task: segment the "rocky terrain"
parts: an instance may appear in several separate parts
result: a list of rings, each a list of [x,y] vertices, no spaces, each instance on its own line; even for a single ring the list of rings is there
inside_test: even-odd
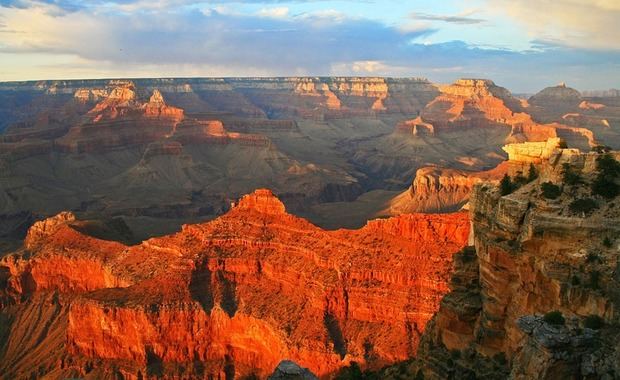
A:
[[[508,160],[501,163],[493,169],[477,172],[443,168],[435,166],[421,168],[417,171],[412,185],[404,192],[393,198],[384,213],[388,215],[396,215],[415,212],[446,212],[457,211],[466,205],[475,185],[482,182],[497,182],[506,174],[525,177],[530,174],[536,174],[538,166],[551,157],[551,155],[565,143],[559,138],[555,137],[542,142],[528,142],[507,144],[501,148],[508,156]]]
[[[210,222],[184,226],[178,234],[148,240],[132,246],[87,235],[88,222],[78,221],[72,213],[62,213],[31,226],[22,248],[1,260],[0,312],[3,322],[0,372],[11,378],[36,376],[100,378],[117,374],[134,379],[144,376],[239,377],[254,375],[262,378],[271,373],[283,358],[291,359],[322,377],[328,376],[353,360],[373,369],[415,355],[421,333],[446,291],[453,254],[466,244],[470,226],[466,214],[425,215],[419,214],[372,221],[359,230],[325,231],[285,212],[285,206],[268,190],[258,190],[242,198],[228,213]]]
[[[0,138],[0,233],[2,241],[19,241],[32,222],[68,209],[86,219],[122,217],[135,233],[137,241],[155,235],[174,232],[183,223],[211,219],[226,211],[231,200],[260,187],[272,188],[291,210],[321,225],[331,227],[360,227],[369,218],[412,211],[451,211],[463,204],[477,174],[491,170],[505,159],[504,144],[541,141],[560,136],[571,146],[587,150],[600,142],[618,148],[618,97],[584,97],[568,87],[548,88],[527,101],[513,97],[510,92],[488,80],[464,79],[449,85],[436,85],[422,79],[350,78],[231,78],[227,79],[163,79],[18,82],[0,83],[0,124],[4,131]],[[412,184],[418,195],[440,176],[443,200],[425,200],[398,194]],[[356,206],[350,202],[367,193]]]
[[[540,177],[509,194],[502,195],[497,186],[484,183],[476,185],[472,194],[470,213],[472,224],[473,245],[455,256],[455,271],[451,281],[451,291],[442,300],[440,309],[429,324],[421,341],[417,360],[384,370],[381,378],[411,378],[416,376],[433,379],[459,378],[518,379],[613,379],[620,373],[617,340],[619,330],[616,310],[618,299],[617,255],[620,250],[620,214],[617,209],[618,192],[609,192],[615,186],[595,187],[600,178],[615,178],[616,183],[620,174],[620,154],[580,153],[572,149],[555,149],[548,159],[539,163]],[[548,183],[560,185],[555,188]]]
[[[0,83],[0,280],[0,374],[8,378],[224,378],[416,378],[613,378],[619,372],[615,343],[618,234],[620,229],[617,205],[618,153],[604,153],[620,147],[620,98],[611,92],[581,94],[563,84],[521,100],[488,79],[462,79],[448,85],[435,85],[423,79],[356,78],[199,78],[28,82]]]

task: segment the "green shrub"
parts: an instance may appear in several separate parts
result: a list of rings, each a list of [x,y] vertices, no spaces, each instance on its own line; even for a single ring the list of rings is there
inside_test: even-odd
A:
[[[608,248],[611,248],[613,244],[612,240],[608,237],[605,237],[603,240],[603,245]]]
[[[523,176],[522,172],[518,172],[513,181],[515,188],[515,190],[520,187],[528,183],[529,182],[527,178]]]
[[[507,360],[505,355],[503,352],[499,352],[493,356],[493,360],[497,363],[503,366],[507,364]]]
[[[597,159],[597,167],[598,173],[597,177],[591,186],[592,193],[610,199],[620,195],[620,186],[615,182],[620,176],[620,163],[609,154],[604,154]]]
[[[616,160],[609,154],[604,154],[597,159],[597,169],[601,174],[609,176],[613,178],[617,178],[620,174],[620,163]]]
[[[461,351],[457,349],[454,349],[450,351],[450,355],[453,360],[457,360],[461,358]]]
[[[590,279],[588,285],[589,288],[596,290],[600,289],[600,282],[599,284],[600,276],[600,272],[596,271],[592,271],[591,273],[590,271]]]
[[[420,368],[417,372],[416,377],[415,375],[415,380],[423,380],[425,379],[423,371]]]
[[[364,378],[363,374],[357,362],[352,361],[348,367],[344,367],[339,370],[334,379],[341,380],[363,380]]]
[[[555,310],[547,313],[544,315],[543,319],[546,323],[554,325],[564,325],[565,323],[565,319],[560,311]]]
[[[507,174],[506,173],[500,182],[500,193],[502,196],[507,195],[511,193],[515,190],[515,186],[512,182],[511,177]]]
[[[599,195],[605,198],[610,199],[614,198],[620,194],[620,186],[615,182],[615,178],[610,175],[606,175],[599,173],[596,178],[593,182],[591,186],[591,190],[593,195]]]
[[[604,324],[604,320],[600,317],[596,315],[590,315],[585,318],[584,323],[584,327],[589,329],[598,330],[602,328]]]
[[[563,166],[563,172],[562,170],[563,178],[563,183],[572,186],[574,186],[583,182],[581,176],[576,172],[572,169],[568,163],[564,163]]]
[[[578,276],[574,275],[573,275],[571,279],[571,285],[576,286],[580,285],[581,282]]]
[[[527,176],[528,182],[531,182],[538,178],[538,172],[535,166],[531,163],[528,171],[528,178]]]
[[[582,199],[578,199],[570,203],[569,206],[570,211],[574,213],[583,213],[587,214],[594,210],[598,208],[596,201],[590,198],[586,198]]]
[[[594,263],[599,262],[597,263],[603,262],[597,252],[591,252],[589,253],[588,254],[586,260],[587,263]]]
[[[554,199],[558,198],[561,194],[561,191],[560,187],[550,182],[546,182],[541,185],[541,187],[543,196],[548,199]]]

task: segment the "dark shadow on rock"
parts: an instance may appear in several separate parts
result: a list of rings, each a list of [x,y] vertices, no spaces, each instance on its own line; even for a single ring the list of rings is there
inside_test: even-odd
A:
[[[201,264],[197,264],[197,268],[192,273],[189,288],[192,299],[198,302],[206,313],[210,314],[214,304],[211,282],[212,276],[212,272],[207,267],[205,262]]]
[[[344,339],[343,334],[338,321],[335,317],[328,312],[324,313],[324,325],[327,330],[330,339],[333,343],[335,352],[340,355],[341,359],[345,357],[347,352],[346,348],[346,344]]]
[[[232,318],[236,313],[238,309],[238,301],[236,297],[236,285],[234,281],[232,281],[225,277],[222,271],[217,271],[217,278],[220,289],[221,296],[220,303],[221,308]]]
[[[150,377],[152,376],[159,377],[163,376],[164,370],[163,363],[162,359],[158,356],[150,346],[145,347],[146,352],[147,376]]]

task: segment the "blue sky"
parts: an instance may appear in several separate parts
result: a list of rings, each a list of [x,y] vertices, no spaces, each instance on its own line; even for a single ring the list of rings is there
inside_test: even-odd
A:
[[[460,77],[485,77],[516,92],[532,92],[561,81],[579,89],[605,89],[620,86],[620,0],[526,0],[404,1],[393,0],[331,1],[277,1],[99,0],[0,0],[0,80],[56,79],[121,77],[349,75],[372,76],[407,76],[426,77],[436,82],[450,82]]]

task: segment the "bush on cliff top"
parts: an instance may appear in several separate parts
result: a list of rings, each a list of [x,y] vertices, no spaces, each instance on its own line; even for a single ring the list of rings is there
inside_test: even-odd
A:
[[[500,182],[500,193],[502,196],[507,195],[513,192],[516,188],[516,187],[512,182],[511,177],[507,174],[506,173]]]
[[[592,211],[598,208],[596,201],[590,198],[586,198],[582,199],[578,199],[570,203],[569,206],[570,211],[576,213],[583,213],[588,214]]]
[[[592,184],[591,189],[593,194],[602,196],[608,199],[614,198],[620,194],[620,186],[615,182],[620,176],[620,162],[616,161],[610,154],[605,154],[597,159],[597,167],[598,173],[596,178]]]
[[[545,198],[550,199],[555,199],[559,197],[561,193],[561,191],[560,187],[556,185],[551,182],[546,182],[541,185],[541,187],[542,193]]]
[[[565,319],[560,311],[557,310],[546,313],[543,318],[543,319],[546,323],[554,325],[564,325],[565,323]]]
[[[603,327],[604,323],[603,319],[600,317],[596,315],[590,315],[585,318],[584,323],[584,327],[589,329],[598,330]]]
[[[562,173],[563,177],[563,183],[572,186],[574,186],[583,182],[583,181],[580,175],[575,171],[571,167],[567,162],[562,165],[563,169]]]
[[[538,178],[538,172],[535,166],[531,163],[530,164],[530,165],[528,173],[528,178],[527,176],[528,182],[531,182]]]

